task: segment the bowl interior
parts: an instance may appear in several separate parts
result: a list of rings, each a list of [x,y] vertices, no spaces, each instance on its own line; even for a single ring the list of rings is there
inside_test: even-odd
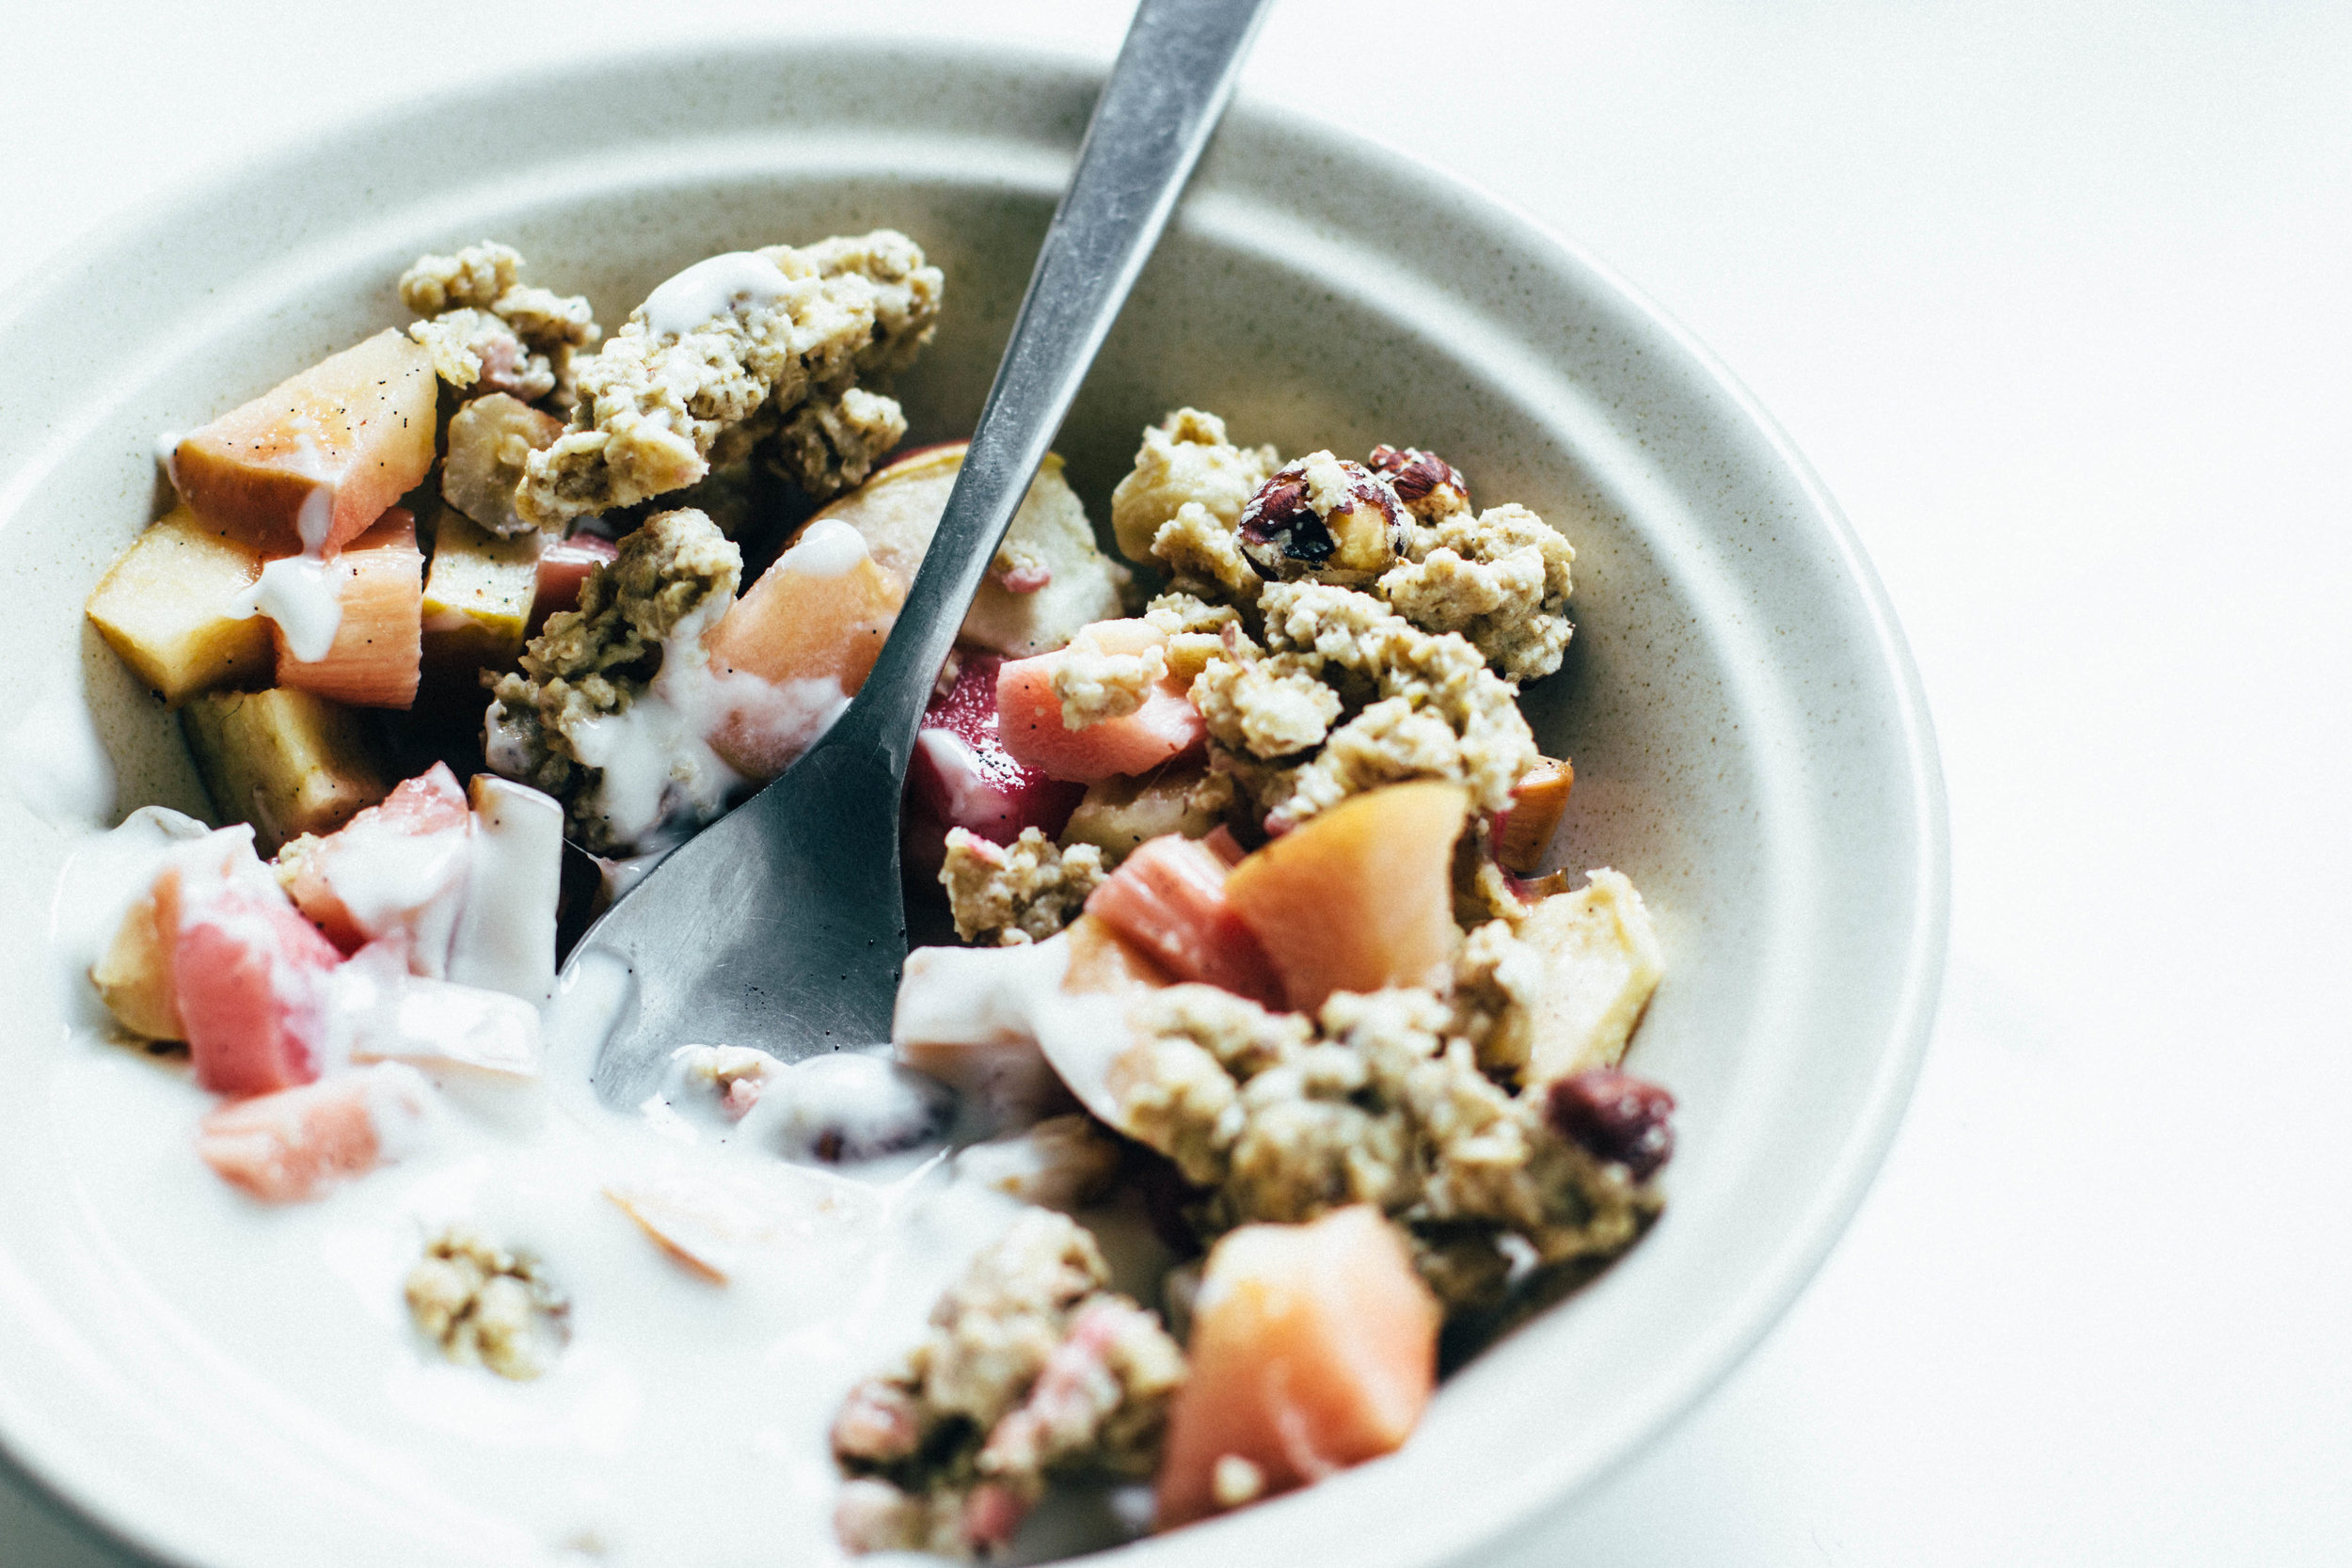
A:
[[[1072,480],[1100,522],[1144,424],[1185,403],[1223,414],[1238,440],[1359,456],[1381,440],[1438,450],[1467,474],[1478,503],[1526,502],[1574,542],[1578,632],[1565,669],[1525,695],[1544,750],[1574,758],[1579,775],[1555,862],[1628,871],[1656,912],[1671,967],[1632,1059],[1681,1101],[1667,1216],[1629,1258],[1460,1371],[1405,1453],[1276,1505],[1134,1548],[1135,1559],[1434,1562],[1597,1474],[1698,1395],[1785,1307],[1844,1221],[1889,1135],[1922,1043],[1942,946],[1942,820],[1931,744],[1900,641],[1866,564],[1801,463],[1713,363],[1590,260],[1476,193],[1367,145],[1247,103],[1237,106],[1059,436]],[[0,449],[0,578],[24,637],[24,677],[0,695],[0,726],[23,732],[40,707],[85,704],[118,775],[118,804],[203,804],[172,722],[80,622],[80,602],[111,556],[160,510],[152,446],[332,350],[403,320],[390,281],[416,254],[494,235],[520,247],[539,282],[589,293],[609,325],[663,276],[710,252],[890,224],[919,239],[949,278],[940,336],[900,388],[917,442],[968,432],[1091,101],[1095,75],[1054,61],[841,41],[582,69],[418,108],[322,141],[101,240],[0,323],[0,348],[19,372]],[[152,1551],[224,1568],[270,1560],[465,1561],[476,1497],[338,1426],[332,1398],[276,1377],[270,1349],[239,1329],[230,1259],[202,1257],[144,1212],[137,1150],[107,1150],[103,1097],[142,1066],[71,1032],[87,1006],[44,959],[46,913],[66,837],[8,796],[0,812],[16,851],[0,863],[9,1030],[1,1044],[0,1186],[17,1196],[0,1214],[0,1445],[100,1520]]]

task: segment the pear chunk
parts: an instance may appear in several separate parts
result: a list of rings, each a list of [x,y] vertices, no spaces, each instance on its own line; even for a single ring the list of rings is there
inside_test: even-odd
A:
[[[225,687],[262,685],[269,680],[273,662],[269,625],[237,603],[261,575],[262,562],[255,552],[203,523],[183,504],[145,531],[113,564],[91,594],[85,610],[97,629],[142,682],[175,708],[197,692]]]
[[[367,733],[355,712],[311,692],[284,688],[255,693],[206,693],[181,710],[182,726],[200,776],[222,821],[252,823],[258,851],[266,857],[301,833],[329,834],[363,808],[380,800],[389,792]]]

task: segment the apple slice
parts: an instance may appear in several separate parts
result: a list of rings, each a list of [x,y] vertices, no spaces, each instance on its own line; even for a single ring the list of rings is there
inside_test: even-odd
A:
[[[261,853],[273,854],[286,842],[304,833],[329,833],[389,792],[369,737],[351,710],[310,692],[283,688],[256,693],[205,693],[192,700],[181,712],[182,728],[199,774],[222,821],[251,823]]]
[[[1149,841],[1128,857],[1088,898],[1085,911],[1142,949],[1176,979],[1211,984],[1279,1009],[1285,990],[1256,934],[1226,899],[1227,863],[1206,845],[1171,834]]]
[[[1307,1225],[1248,1225],[1226,1234],[1212,1250],[1194,1303],[1187,1381],[1175,1396],[1157,1484],[1159,1527],[1167,1528],[1296,1488],[1401,1447],[1417,1423],[1434,1388],[1441,1307],[1415,1270],[1399,1233],[1375,1209],[1360,1205],[1336,1210]]]
[[[1113,776],[1143,774],[1200,749],[1205,742],[1206,725],[1173,674],[1163,676],[1148,693],[1141,706],[1123,716],[1098,720],[1073,731],[1064,722],[1062,700],[1053,682],[1064,661],[1097,655],[1135,655],[1166,643],[1166,634],[1143,620],[1097,621],[1082,629],[1067,649],[1005,663],[998,676],[997,704],[1003,745],[1015,759],[1058,779],[1089,784]]]
[[[197,692],[219,688],[264,685],[269,681],[274,659],[268,626],[239,605],[262,570],[257,553],[199,520],[193,511],[182,504],[139,535],[109,569],[87,602],[86,614],[137,677],[174,708]]]
[[[1205,767],[1196,762],[1170,766],[1141,777],[1115,775],[1089,784],[1060,836],[1064,848],[1080,843],[1098,846],[1111,861],[1125,856],[1152,839],[1172,833],[1190,839],[1203,839],[1219,827],[1219,815],[1202,802],[1198,789],[1207,776]]]
[[[1263,944],[1294,1010],[1313,1011],[1335,990],[1369,992],[1391,987],[1440,984],[1459,936],[1453,918],[1451,862],[1468,808],[1468,791],[1452,783],[1418,782],[1382,787],[1346,800],[1244,859],[1225,880],[1224,897]]]
[[[1495,816],[1492,837],[1496,861],[1507,872],[1525,879],[1535,875],[1565,810],[1573,783],[1573,767],[1567,760],[1544,758],[1514,784],[1509,807]]]
[[[181,439],[169,463],[173,483],[197,515],[266,555],[328,555],[359,535],[403,495],[423,480],[435,460],[437,385],[429,353],[398,329],[389,329],[279,385]]]
[[[413,515],[395,507],[320,568],[339,608],[333,641],[322,657],[310,661],[298,657],[284,626],[273,622],[278,686],[307,690],[356,706],[407,708],[414,704],[421,671],[424,562],[417,544]]]
[[[1082,504],[1064,478],[1061,458],[1048,454],[1009,529],[999,555],[1017,563],[1014,572],[994,574],[983,581],[960,630],[960,641],[1012,656],[1025,657],[1063,645],[1083,625],[1119,615],[1126,570],[1101,551]],[[897,582],[900,596],[910,588],[959,474],[967,446],[954,442],[907,452],[818,512],[808,526],[834,519],[858,530],[876,563]]]
[[[423,586],[421,609],[422,658],[427,667],[470,683],[477,669],[511,667],[522,649],[537,597],[542,537],[534,531],[506,538],[485,530],[454,507],[442,507],[434,526],[434,547]]]

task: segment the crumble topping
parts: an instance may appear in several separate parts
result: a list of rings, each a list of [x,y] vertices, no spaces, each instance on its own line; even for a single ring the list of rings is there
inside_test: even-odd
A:
[[[1091,639],[1080,639],[1064,649],[1052,673],[1052,686],[1059,701],[1063,726],[1074,731],[1102,721],[1124,717],[1138,710],[1168,671],[1165,647],[1150,645],[1136,653],[1109,652],[1098,647]]]
[[[1252,496],[1280,463],[1273,447],[1241,448],[1229,441],[1225,422],[1216,415],[1185,406],[1168,415],[1158,425],[1146,429],[1132,470],[1112,492],[1112,521],[1115,538],[1123,554],[1139,561],[1156,553],[1155,537],[1189,505],[1200,506],[1202,515],[1188,528],[1219,531],[1227,538]],[[1227,586],[1243,587],[1249,574],[1243,564],[1243,580]]]
[[[405,306],[426,319],[411,324],[408,335],[431,353],[439,378],[462,393],[503,392],[528,403],[547,399],[568,382],[573,353],[595,343],[601,334],[584,296],[560,296],[546,288],[521,284],[524,260],[512,246],[485,240],[453,256],[424,255],[400,277],[398,290]]]
[[[498,677],[487,720],[489,760],[496,770],[538,788],[564,802],[570,833],[595,853],[628,847],[634,837],[616,825],[601,799],[603,768],[587,760],[599,750],[588,737],[589,726],[621,714],[643,696],[659,676],[675,642],[698,638],[734,600],[740,576],[740,552],[702,512],[688,510],[659,514],[622,540],[617,560],[592,571],[582,584],[579,610],[554,613],[520,657],[521,669]]]
[[[1090,843],[1060,847],[1033,827],[1025,828],[1012,845],[1004,847],[957,827],[946,833],[946,859],[940,874],[960,939],[1009,946],[1049,938],[1077,917],[1088,896],[1108,873],[1104,850]]]
[[[1232,628],[1194,686],[1195,700],[1210,725],[1212,765],[1233,775],[1278,832],[1359,792],[1408,779],[1436,778],[1467,784],[1481,813],[1502,810],[1514,784],[1539,757],[1512,686],[1493,673],[1478,651],[1458,634],[1423,632],[1368,594],[1325,583],[1270,583],[1263,595],[1265,646],[1263,650]],[[1329,721],[1352,706],[1355,716],[1328,731],[1321,751],[1296,766],[1271,766],[1272,749],[1309,733],[1311,714]],[[1337,703],[1307,694],[1310,683],[1327,688]],[[1261,664],[1267,673],[1254,682],[1244,677]]]
[[[421,1332],[438,1343],[447,1358],[461,1365],[478,1365],[510,1380],[531,1381],[549,1370],[567,1338],[568,1304],[532,1259],[491,1244],[469,1231],[451,1228],[433,1239],[406,1278],[405,1296],[413,1319]]]
[[[896,1369],[853,1387],[834,1419],[831,1445],[847,1480],[835,1509],[836,1533],[850,1551],[925,1550],[962,1556],[1004,1546],[1053,1476],[1088,1473],[1143,1478],[1155,1465],[1169,1399],[1186,1372],[1183,1353],[1151,1312],[1105,1288],[1109,1272],[1091,1236],[1059,1213],[1032,1209],[978,1259],[933,1309],[931,1329]]]
[[[1111,1083],[1130,1132],[1174,1162],[1186,1180],[1203,1191],[1190,1215],[1207,1238],[1253,1221],[1301,1222],[1349,1203],[1375,1203],[1407,1231],[1422,1275],[1450,1307],[1492,1301],[1503,1286],[1513,1250],[1528,1251],[1538,1265],[1613,1256],[1629,1246],[1661,1205],[1657,1193],[1629,1170],[1563,1137],[1547,1120],[1541,1096],[1514,1096],[1481,1070],[1470,1040],[1454,1034],[1449,1004],[1426,990],[1333,995],[1315,1019],[1272,1012],[1208,985],[1176,985],[1140,1000],[1128,1014],[1141,1043],[1118,1059]]]
[[[1573,630],[1565,610],[1575,552],[1566,540],[1526,507],[1508,503],[1473,516],[1464,509],[1418,532],[1410,562],[1394,566],[1378,579],[1378,591],[1406,618],[1430,632],[1461,632],[1504,677],[1518,682],[1556,672]]]
[[[790,434],[771,450],[777,466],[819,499],[830,496],[870,465],[881,435],[904,426],[896,404],[875,392],[852,401],[848,392],[905,367],[931,334],[944,279],[913,241],[892,230],[828,239],[808,246],[775,245],[752,253],[777,273],[751,296],[718,302],[718,314],[676,331],[652,321],[642,305],[598,353],[578,365],[579,398],[570,429],[548,450],[532,455],[517,499],[521,514],[545,527],[635,503],[694,483],[714,465],[739,460],[770,436]]]

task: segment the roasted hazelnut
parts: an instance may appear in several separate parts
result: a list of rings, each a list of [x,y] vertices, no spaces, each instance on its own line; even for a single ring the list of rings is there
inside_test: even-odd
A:
[[[1328,578],[1373,576],[1402,558],[1408,525],[1394,491],[1364,467],[1320,451],[1277,470],[1255,493],[1237,519],[1243,553],[1255,572],[1267,581],[1313,576]]]
[[[1385,477],[1399,499],[1418,518],[1429,524],[1470,508],[1467,483],[1458,471],[1438,455],[1418,449],[1399,449],[1384,444],[1374,449],[1369,459],[1369,469]]]
[[[1670,1119],[1676,1101],[1666,1089],[1614,1069],[1593,1069],[1558,1080],[1550,1085],[1546,1104],[1547,1118],[1555,1131],[1598,1158],[1625,1165],[1636,1180],[1645,1180],[1671,1158],[1674,1141]]]

